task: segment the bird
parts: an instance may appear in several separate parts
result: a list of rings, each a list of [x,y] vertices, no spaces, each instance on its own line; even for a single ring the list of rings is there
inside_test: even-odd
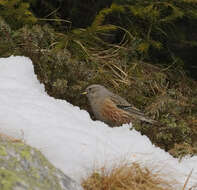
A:
[[[137,121],[135,120],[146,122],[155,125],[157,125],[157,121],[154,120],[149,118],[142,112],[138,109],[132,105],[126,100],[118,95],[117,95],[110,91],[105,87],[101,85],[97,84],[93,84],[89,86],[88,86],[82,94],[86,95],[90,104],[91,108],[96,119],[104,122],[110,126],[112,127],[117,126],[121,126],[124,124],[128,124],[133,122],[131,121]]]

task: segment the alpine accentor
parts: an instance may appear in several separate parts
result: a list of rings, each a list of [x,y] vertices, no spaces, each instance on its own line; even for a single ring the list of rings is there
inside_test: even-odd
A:
[[[133,121],[138,120],[146,122],[153,124],[157,124],[157,121],[148,118],[138,109],[133,106],[124,99],[121,97],[111,92],[103,86],[101,85],[96,84],[88,86],[83,94],[86,94],[90,103],[93,112],[96,119],[100,120],[106,123],[111,126],[121,126],[122,124],[129,123]]]

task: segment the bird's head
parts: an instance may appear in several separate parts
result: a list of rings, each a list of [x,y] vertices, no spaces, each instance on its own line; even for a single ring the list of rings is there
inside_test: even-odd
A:
[[[97,99],[95,98],[103,97],[104,95],[109,93],[109,92],[104,86],[96,84],[94,84],[89,86],[88,86],[84,92],[82,94],[86,95],[90,101],[93,100]]]

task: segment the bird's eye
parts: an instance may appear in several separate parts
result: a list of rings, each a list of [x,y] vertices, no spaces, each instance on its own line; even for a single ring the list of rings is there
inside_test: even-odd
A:
[[[91,87],[93,88],[89,88],[88,90],[89,94],[90,92],[93,93],[95,92],[95,88]]]

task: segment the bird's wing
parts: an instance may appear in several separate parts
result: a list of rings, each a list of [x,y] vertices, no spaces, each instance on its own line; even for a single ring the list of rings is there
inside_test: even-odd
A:
[[[114,94],[113,93],[110,97],[111,99],[116,105],[119,109],[123,109],[123,110],[128,112],[132,114],[132,113],[137,115],[144,116],[145,116],[145,114],[135,107],[128,102],[126,100],[119,96]]]
[[[122,124],[131,122],[133,119],[137,119],[153,124],[157,125],[158,122],[154,120],[147,118],[144,113],[130,104],[124,99],[119,96],[113,94],[109,97],[111,98],[106,98],[104,102],[105,105],[103,110],[101,111],[103,112],[102,114],[107,116],[109,121],[110,120],[114,122],[116,122],[116,124]],[[123,111],[120,111],[121,110]]]
[[[122,110],[124,109],[119,109],[115,103],[111,98],[108,97],[103,100],[103,103],[101,107],[101,112],[102,120],[111,125],[112,126],[119,126],[126,123],[130,123],[132,118],[130,114],[126,111]]]

